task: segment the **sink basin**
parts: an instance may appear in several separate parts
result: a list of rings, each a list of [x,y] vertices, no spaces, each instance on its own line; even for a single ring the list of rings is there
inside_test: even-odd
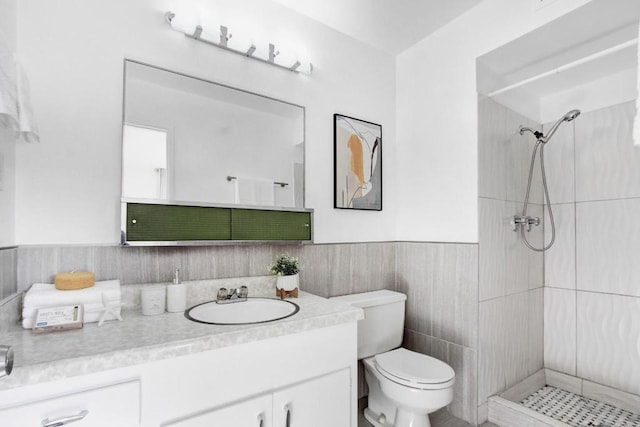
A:
[[[185,316],[190,320],[201,323],[221,325],[237,325],[261,323],[279,320],[289,317],[295,314],[299,311],[299,306],[292,302],[286,300],[267,298],[249,298],[245,301],[232,303],[219,304],[214,301],[203,303],[192,307],[185,312]]]

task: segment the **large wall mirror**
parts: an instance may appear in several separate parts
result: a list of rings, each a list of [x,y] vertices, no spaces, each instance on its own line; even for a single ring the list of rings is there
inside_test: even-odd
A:
[[[133,61],[126,60],[125,67],[122,178],[122,200],[145,200],[168,203],[235,205],[245,207],[304,208],[304,107]]]

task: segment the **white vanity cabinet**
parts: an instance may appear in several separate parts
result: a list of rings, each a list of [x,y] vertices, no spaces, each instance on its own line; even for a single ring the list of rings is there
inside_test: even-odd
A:
[[[201,426],[248,427],[357,427],[357,326],[355,321],[271,337],[266,336],[274,330],[256,328],[246,332],[256,334],[246,338],[244,343],[227,342],[212,344],[206,340],[229,340],[224,336],[206,336],[202,340],[182,341],[178,345],[153,347],[134,354],[137,363],[117,368],[118,362],[128,356],[120,354],[98,355],[81,360],[57,361],[45,367],[48,373],[62,377],[11,388],[0,388],[0,427],[42,426],[42,420],[81,416],[87,410],[85,418],[70,424],[74,426],[165,427],[197,427]],[[113,367],[90,372],[97,359],[106,360]],[[12,375],[22,375],[26,382],[34,371],[26,369],[21,374],[19,366]],[[210,344],[212,349],[202,348]]]
[[[148,373],[142,377],[142,406],[154,411],[143,411],[143,420],[155,425],[175,427],[225,425],[222,421],[236,412],[238,417],[248,415],[247,423],[225,424],[234,427],[254,426],[258,413],[273,414],[266,417],[264,427],[357,427],[357,322],[342,324],[233,346],[150,364]],[[262,409],[254,407],[255,402],[265,396],[273,401]],[[290,423],[286,423],[288,408]]]
[[[350,426],[350,371],[346,369],[254,398],[243,401],[165,425],[167,427],[200,427],[223,426],[262,427],[305,427]]]

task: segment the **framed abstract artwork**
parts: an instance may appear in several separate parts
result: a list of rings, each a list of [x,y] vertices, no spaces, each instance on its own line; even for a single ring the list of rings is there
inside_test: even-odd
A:
[[[377,124],[338,114],[334,114],[334,208],[382,211],[382,126]]]

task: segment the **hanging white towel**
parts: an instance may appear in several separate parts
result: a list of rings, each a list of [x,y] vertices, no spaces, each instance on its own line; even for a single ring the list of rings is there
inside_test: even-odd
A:
[[[270,206],[274,206],[274,181],[270,180],[237,177],[234,181],[235,191],[235,204]]]
[[[28,80],[22,68],[4,40],[0,40],[0,127],[15,130],[18,141],[31,142],[39,142],[39,133],[36,124],[32,107],[30,101],[30,94]]]
[[[0,39],[0,127],[17,130],[18,126],[17,87],[16,69],[13,55]]]
[[[35,143],[39,142],[39,133],[36,122],[34,113],[31,102],[29,85],[27,77],[21,65],[16,62],[16,76],[18,123],[17,136],[19,141],[31,143]]]

